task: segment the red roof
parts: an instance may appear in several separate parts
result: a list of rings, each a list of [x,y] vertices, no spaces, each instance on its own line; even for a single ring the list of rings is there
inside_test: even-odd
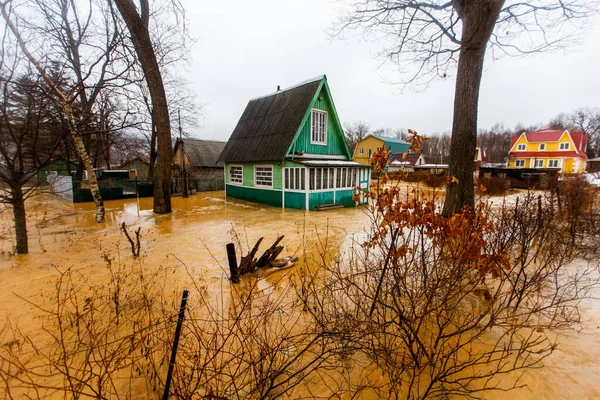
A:
[[[580,153],[573,151],[557,151],[535,152],[526,152],[520,151],[518,152],[510,152],[508,155],[509,158],[520,158],[539,157],[537,158],[546,157],[554,158],[567,157],[571,157],[585,159],[589,159],[585,153]]]
[[[524,133],[526,138],[527,142],[532,143],[553,142],[557,142],[563,134],[566,130],[547,129],[538,131]],[[587,135],[580,131],[571,132],[567,131],[569,133],[575,145],[576,151],[575,153],[582,153],[585,155],[588,137]],[[516,135],[511,137],[511,143],[510,148],[512,149],[514,145],[520,137],[522,135]],[[519,152],[519,154],[524,154],[524,152]],[[540,154],[538,151],[534,154]],[[581,158],[581,154],[577,155]],[[564,155],[564,152],[560,153]]]
[[[405,163],[407,163],[403,165],[409,165],[414,166],[420,157],[422,153],[409,153],[405,159],[404,157],[404,153],[396,153],[392,158],[390,162],[399,161],[397,162]]]

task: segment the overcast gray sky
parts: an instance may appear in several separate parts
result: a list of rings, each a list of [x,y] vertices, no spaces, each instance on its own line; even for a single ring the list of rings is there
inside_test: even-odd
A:
[[[340,3],[314,0],[290,1],[284,0],[224,1],[202,2],[195,0],[183,0],[188,16],[190,34],[197,40],[190,53],[191,62],[183,73],[203,110],[202,126],[189,133],[201,139],[227,140],[249,99],[273,92],[279,84],[283,88],[325,73],[341,120],[345,124],[363,120],[374,129],[382,127],[414,129],[423,134],[449,131],[451,127],[455,72],[443,80],[433,82],[426,91],[419,93],[385,83],[385,73],[378,68],[380,61],[372,57],[380,48],[377,43],[354,40],[332,40],[325,31],[336,21]],[[583,36],[578,47],[520,58],[506,57],[494,60],[490,57],[486,61],[480,97],[479,128],[487,128],[500,121],[511,127],[520,122],[527,124],[545,122],[561,112],[568,112],[580,106],[600,106],[600,18],[594,18]]]

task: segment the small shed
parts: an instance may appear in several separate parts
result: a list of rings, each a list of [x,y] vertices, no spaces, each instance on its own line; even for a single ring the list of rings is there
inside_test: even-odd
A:
[[[150,166],[149,161],[142,157],[137,157],[126,161],[117,167],[118,169],[125,170],[135,171],[136,176],[138,181],[145,181],[149,179],[149,175],[148,177]]]
[[[204,140],[192,138],[186,138],[181,140],[177,140],[173,155],[173,164],[178,168],[174,171],[179,174],[181,171],[182,160],[188,177],[188,187],[197,191],[216,191],[224,189],[224,163],[217,160],[219,156],[225,147],[226,142],[218,141]]]
[[[590,159],[588,160],[587,167],[587,172],[590,173],[595,173],[600,172],[600,157],[595,157],[597,158]]]
[[[388,167],[388,172],[396,172],[401,171],[410,172],[414,172],[416,166],[424,165],[426,164],[424,155],[421,153],[408,153],[405,158],[403,154],[397,154],[393,156],[391,161]]]

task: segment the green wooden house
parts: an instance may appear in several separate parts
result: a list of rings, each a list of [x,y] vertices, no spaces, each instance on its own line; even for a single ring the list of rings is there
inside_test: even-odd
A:
[[[356,205],[353,196],[357,187],[367,190],[370,179],[370,167],[353,161],[345,140],[343,132],[326,79],[324,75],[268,95],[250,100],[231,136],[219,158],[225,165],[225,186],[226,196],[281,207],[311,210],[341,205],[347,207]]]

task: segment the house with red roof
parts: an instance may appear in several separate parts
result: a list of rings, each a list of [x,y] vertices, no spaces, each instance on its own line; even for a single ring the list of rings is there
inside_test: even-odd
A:
[[[508,154],[508,164],[509,168],[534,168],[538,169],[559,168],[561,173],[581,173],[585,172],[587,159],[586,151],[588,136],[579,131],[571,132],[567,130],[563,130],[548,129],[532,132],[525,132],[520,135],[516,135],[512,137],[510,150]]]

